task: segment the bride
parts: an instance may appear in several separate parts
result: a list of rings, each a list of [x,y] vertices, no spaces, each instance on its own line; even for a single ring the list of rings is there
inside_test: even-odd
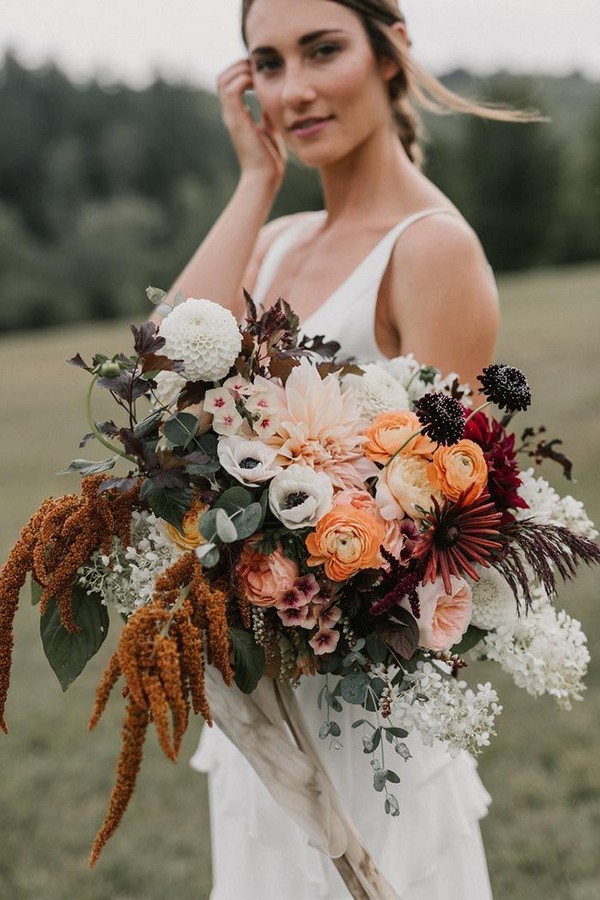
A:
[[[406,95],[428,96],[447,108],[492,118],[515,119],[520,115],[479,107],[448,92],[412,60],[405,20],[392,0],[243,0],[243,32],[249,57],[229,67],[218,80],[223,116],[239,157],[240,181],[227,208],[172,288],[167,301],[179,293],[218,300],[239,316],[243,315],[242,285],[264,306],[284,296],[298,314],[305,331],[339,341],[345,354],[375,361],[412,352],[418,360],[474,383],[477,374],[492,361],[498,325],[497,294],[493,277],[476,235],[451,203],[420,171],[416,115]],[[321,749],[321,755],[357,829],[382,872],[402,900],[433,900],[450,895],[464,900],[487,900],[491,892],[478,824],[490,801],[467,754],[453,759],[441,748],[428,748],[413,739],[399,792],[401,815],[393,820],[384,814],[381,797],[372,790],[365,759],[347,721],[342,750]],[[306,837],[277,805],[240,752],[215,728],[205,730],[192,765],[209,773],[214,881],[212,900],[305,900],[349,896],[331,861],[309,846]],[[319,169],[326,210],[284,217],[264,226],[285,171],[287,150],[304,165]],[[298,693],[309,724],[318,731],[317,678],[306,678]],[[263,117],[257,125],[243,99],[247,90],[256,91]]]

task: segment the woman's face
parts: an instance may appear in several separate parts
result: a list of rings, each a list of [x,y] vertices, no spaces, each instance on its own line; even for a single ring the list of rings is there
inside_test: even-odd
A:
[[[247,17],[246,32],[256,92],[263,109],[294,155],[307,165],[321,167],[341,159],[366,141],[378,129],[390,126],[391,116],[386,79],[394,74],[391,63],[379,63],[375,58],[361,20],[354,12],[338,3],[325,0],[255,0]]]

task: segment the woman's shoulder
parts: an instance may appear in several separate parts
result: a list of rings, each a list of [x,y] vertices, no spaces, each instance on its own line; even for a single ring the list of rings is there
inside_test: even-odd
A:
[[[247,270],[244,283],[251,292],[256,282],[257,277],[265,257],[273,243],[290,227],[313,216],[315,212],[299,212],[275,218],[262,227],[257,239]]]

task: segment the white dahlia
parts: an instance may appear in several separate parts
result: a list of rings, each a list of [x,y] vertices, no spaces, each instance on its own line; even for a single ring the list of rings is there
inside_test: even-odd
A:
[[[159,331],[166,341],[163,353],[172,359],[182,360],[186,377],[192,381],[218,381],[227,375],[240,351],[241,345],[241,335],[235,319],[231,312],[210,300],[192,298],[174,309],[162,322]]]
[[[367,416],[374,417],[382,413],[400,409],[408,409],[410,404],[408,394],[399,380],[385,370],[382,366],[373,363],[361,366],[364,372],[362,376],[354,375],[347,375],[343,381],[344,386],[351,386],[355,390],[361,412]]]

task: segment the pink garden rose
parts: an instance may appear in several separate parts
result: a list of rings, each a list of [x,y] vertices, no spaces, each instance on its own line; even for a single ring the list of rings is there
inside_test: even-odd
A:
[[[238,570],[249,601],[255,606],[264,607],[275,606],[286,593],[292,590],[299,573],[297,563],[284,556],[279,546],[268,556],[257,551],[251,542],[246,542],[240,559]]]
[[[418,588],[419,608],[419,616],[417,620],[419,629],[419,643],[421,647],[433,650],[447,650],[460,641],[470,622],[472,613],[472,591],[466,580],[450,575],[452,592],[447,595],[442,578],[438,577],[434,582]],[[410,610],[410,602],[406,599],[400,604]]]

